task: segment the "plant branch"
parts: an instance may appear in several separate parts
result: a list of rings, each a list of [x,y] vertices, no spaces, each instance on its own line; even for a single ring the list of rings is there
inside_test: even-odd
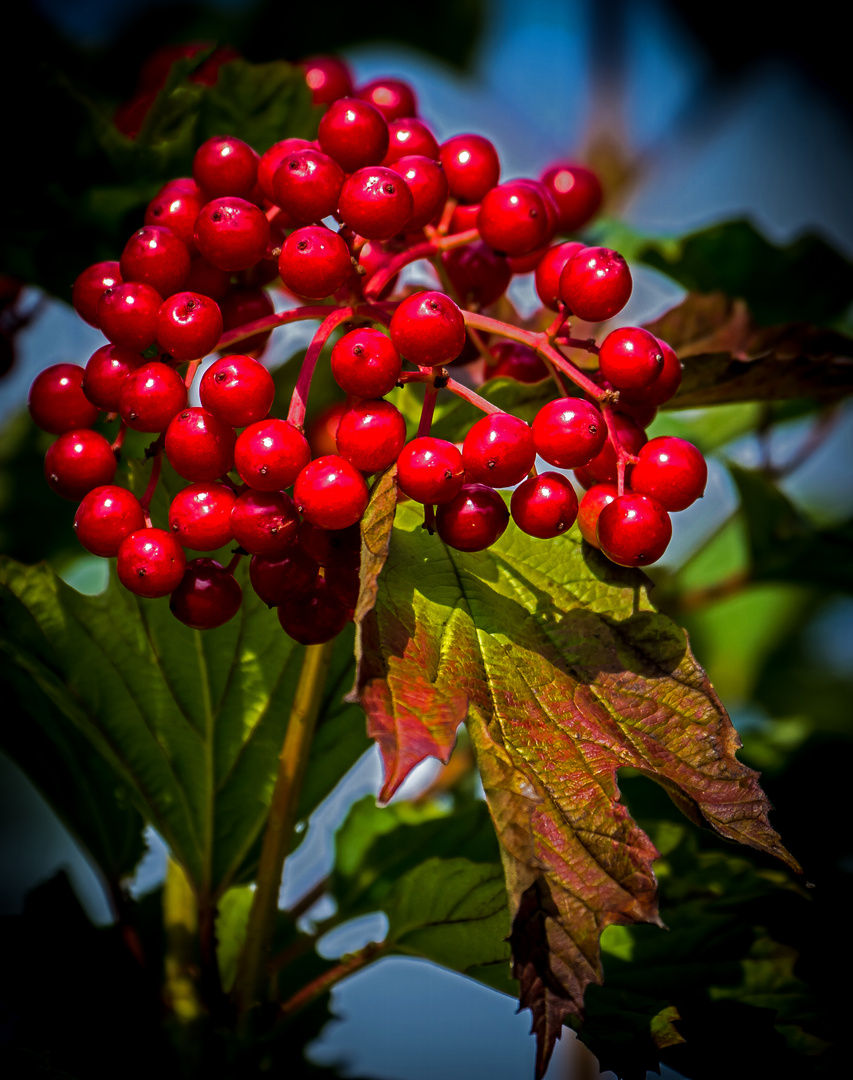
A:
[[[278,327],[295,321],[326,318],[330,309],[330,305],[310,305],[272,314],[234,328],[224,332],[213,351],[221,351],[229,348],[234,344],[261,332],[274,329]]]
[[[287,420],[301,430],[304,421],[309,390],[316,364],[323,347],[331,334],[341,323],[352,317],[354,312],[351,307],[334,308],[323,321],[314,336],[307,350],[291,399]]]
[[[385,949],[385,942],[369,944],[357,952],[345,958],[339,963],[310,982],[281,1005],[280,1012],[282,1018],[289,1018],[311,1003],[349,975],[370,963]]]

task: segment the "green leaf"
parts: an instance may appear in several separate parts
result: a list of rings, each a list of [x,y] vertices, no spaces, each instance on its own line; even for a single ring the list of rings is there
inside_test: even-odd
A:
[[[657,851],[621,803],[615,774],[618,767],[631,766],[656,780],[695,818],[703,819],[722,835],[772,853],[796,867],[767,821],[768,803],[753,772],[736,761],[737,734],[679,628],[651,608],[640,573],[618,568],[571,535],[540,542],[512,529],[485,553],[459,554],[423,532],[417,509],[400,506],[376,605],[362,626],[358,683],[371,734],[377,737],[387,770],[382,796],[388,799],[412,766],[427,755],[448,757],[458,724],[466,718],[502,851],[510,899],[514,972],[521,984],[521,1004],[533,1010],[541,1077],[564,1017],[581,1011],[585,986],[601,980],[598,937],[609,923],[658,922],[652,862]]]
[[[216,941],[217,957],[223,990],[227,993],[231,990],[236,976],[240,952],[245,937],[254,890],[248,885],[229,889],[219,902],[216,921]]]

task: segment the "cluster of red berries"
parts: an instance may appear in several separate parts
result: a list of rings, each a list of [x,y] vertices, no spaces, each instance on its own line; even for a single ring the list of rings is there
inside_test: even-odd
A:
[[[316,143],[287,137],[260,155],[233,135],[210,138],[195,153],[192,177],[169,181],[147,207],[144,225],[129,239],[119,261],[99,263],[81,272],[73,287],[73,306],[108,339],[84,367],[61,363],[42,372],[32,385],[29,405],[36,424],[59,437],[46,453],[45,474],[53,490],[79,503],[74,525],[81,544],[95,555],[117,558],[118,577],[137,596],[169,598],[172,612],[189,626],[208,629],[232,618],[242,600],[233,565],[249,554],[251,586],[277,612],[285,632],[305,644],[330,639],[351,619],[359,591],[359,522],[369,502],[367,478],[396,463],[399,492],[424,505],[425,524],[452,547],[474,553],[494,543],[510,521],[535,538],[556,538],[577,521],[584,538],[621,566],[644,566],[660,558],[671,536],[669,513],[689,506],[705,490],[706,464],[696,448],[677,438],[646,439],[644,428],[679,385],[682,367],[671,348],[639,327],[612,330],[600,344],[570,337],[571,317],[597,324],[619,313],[632,293],[631,272],[618,252],[553,238],[575,229],[596,213],[602,194],[594,173],[577,165],[557,164],[535,179],[502,182],[495,146],[479,135],[458,135],[440,145],[419,117],[412,88],[396,79],[378,80],[356,91],[342,62],[320,57],[303,65],[316,100],[327,105]],[[256,357],[274,327],[301,318],[323,319],[305,359],[286,419],[270,417],[276,391],[271,375]],[[331,372],[348,399],[336,430],[336,452],[314,456],[303,429],[311,376],[325,341],[349,323],[331,350]],[[486,402],[473,387],[498,374],[527,382],[553,378],[557,392],[530,425]],[[514,274],[532,272],[543,306],[556,314],[546,330],[535,332],[491,318],[482,311],[503,295]],[[153,434],[151,482],[141,499],[114,482],[119,449],[127,429]],[[429,435],[436,394],[445,388],[484,410],[460,446]],[[171,501],[167,520],[155,526],[148,512],[164,455],[187,484]],[[408,441],[403,415],[385,396],[408,381],[424,384],[423,409],[417,435]],[[436,289],[393,291],[399,270],[418,259],[430,260],[436,271]],[[292,297],[316,302],[277,314],[264,286],[278,281]],[[586,376],[567,355],[579,347],[598,357],[598,372]],[[580,503],[564,471],[535,471],[536,455],[558,470],[571,470],[587,492]],[[102,412],[121,426],[112,443],[93,427]],[[205,554],[187,560],[186,551],[209,553],[237,544],[228,567]],[[197,378],[200,360],[217,349],[223,354]],[[509,509],[497,489],[515,487]],[[190,406],[188,392],[195,382],[201,406]],[[227,351],[240,340],[247,353]],[[459,381],[445,369],[456,363]]]

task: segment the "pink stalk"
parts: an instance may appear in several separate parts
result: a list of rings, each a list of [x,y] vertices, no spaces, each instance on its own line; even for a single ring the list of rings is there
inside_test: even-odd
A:
[[[331,334],[337,326],[353,316],[353,309],[349,307],[334,308],[323,321],[314,336],[307,350],[291,400],[287,418],[288,422],[301,429],[303,425],[310,385],[317,362],[323,347]]]

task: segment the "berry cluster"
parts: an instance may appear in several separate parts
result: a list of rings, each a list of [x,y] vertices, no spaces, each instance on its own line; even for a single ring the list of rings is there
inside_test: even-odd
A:
[[[672,348],[639,327],[614,329],[600,341],[571,337],[571,318],[598,324],[621,312],[632,291],[631,271],[617,251],[557,239],[588,221],[601,202],[601,188],[590,169],[557,163],[537,178],[500,182],[500,162],[493,143],[476,134],[459,134],[440,145],[418,114],[414,91],[400,80],[383,79],[356,89],[343,63],[325,56],[303,63],[315,100],[327,106],[316,142],[287,137],[260,154],[234,135],[210,138],[196,151],[191,178],[172,179],[153,199],[117,261],[97,263],[79,274],[71,295],[76,311],[108,339],[84,366],[57,364],[35,378],[28,403],[36,424],[57,436],[44,461],[47,481],[58,494],[79,503],[74,526],[84,548],[101,557],[116,557],[120,581],[139,597],[168,597],[173,614],[192,628],[216,627],[234,616],[243,598],[233,567],[249,555],[251,587],[277,611],[284,630],[303,644],[329,640],[351,619],[359,591],[360,521],[369,501],[367,479],[396,463],[399,496],[424,504],[425,525],[451,547],[474,553],[492,544],[512,521],[527,534],[544,539],[562,535],[576,520],[585,539],[621,566],[644,566],[661,557],[671,537],[670,512],[684,509],[703,493],[707,472],[701,453],[680,438],[646,438],[644,428],[680,385],[681,366]],[[274,416],[274,379],[258,358],[272,329],[298,319],[320,319],[284,419]],[[303,427],[311,379],[323,347],[335,333],[330,369],[348,404],[337,415],[334,452],[313,455]],[[484,400],[473,387],[499,376],[530,383],[553,379],[555,395],[529,424]],[[546,316],[537,332],[483,313],[505,293],[514,274],[532,273]],[[114,482],[120,448],[128,429],[153,434],[149,485],[141,499]],[[429,435],[438,392],[455,393],[484,412],[459,445]],[[164,456],[187,483],[155,526],[149,511]],[[423,383],[422,417],[413,439],[388,393],[408,383]],[[394,291],[401,269],[423,259],[435,270],[435,288]],[[266,286],[284,289],[300,305],[276,314]],[[96,428],[101,412],[120,425],[112,442]],[[209,556],[232,543],[234,557],[226,567]],[[569,358],[580,350],[599,362],[578,367]],[[587,492],[579,503],[567,469]],[[200,373],[202,359],[216,350],[221,356]],[[509,507],[497,489],[514,487]],[[536,473],[537,455],[554,469]],[[188,404],[194,386],[201,405]]]

